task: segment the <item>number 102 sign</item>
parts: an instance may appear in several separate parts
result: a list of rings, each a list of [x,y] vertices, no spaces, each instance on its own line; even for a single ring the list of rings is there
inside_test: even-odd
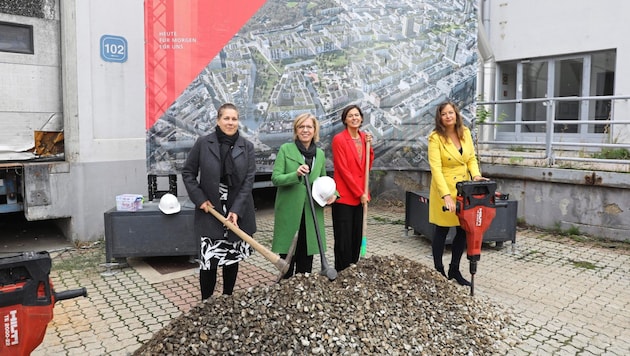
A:
[[[104,61],[111,62],[116,62],[121,63],[126,62],[127,58],[127,53],[128,49],[127,40],[123,37],[111,35],[103,35],[100,40],[100,51],[101,57]]]

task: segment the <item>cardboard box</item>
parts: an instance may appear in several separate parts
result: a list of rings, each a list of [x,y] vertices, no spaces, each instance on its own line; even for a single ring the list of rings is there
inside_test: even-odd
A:
[[[135,211],[143,209],[143,196],[139,194],[124,194],[116,196],[116,211]]]

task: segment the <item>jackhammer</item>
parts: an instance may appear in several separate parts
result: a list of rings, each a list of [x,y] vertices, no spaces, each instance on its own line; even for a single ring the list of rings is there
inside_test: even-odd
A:
[[[480,259],[481,251],[483,240],[483,235],[490,226],[496,214],[496,207],[508,207],[507,202],[497,202],[497,200],[508,200],[508,195],[496,192],[496,182],[492,181],[465,181],[456,183],[457,192],[456,211],[462,229],[466,232],[467,256],[471,278],[471,291],[470,295],[474,296],[474,277],[477,271],[477,263]]]
[[[87,297],[87,291],[85,287],[61,292],[55,292],[49,276],[51,268],[51,261],[48,251],[40,252],[26,252],[13,256],[0,258],[0,320],[2,324],[0,335],[0,355],[29,355],[43,340],[48,323],[52,320],[54,304],[58,301],[75,298],[80,296]]]

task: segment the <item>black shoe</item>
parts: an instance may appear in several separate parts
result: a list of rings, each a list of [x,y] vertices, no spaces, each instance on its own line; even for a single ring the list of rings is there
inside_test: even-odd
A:
[[[436,265],[435,270],[439,272],[445,277],[447,277],[446,272],[445,274],[444,266],[437,266]]]
[[[449,269],[448,274],[448,278],[449,280],[454,278],[457,282],[459,284],[463,286],[469,286],[472,284],[467,280],[465,279],[457,269]]]

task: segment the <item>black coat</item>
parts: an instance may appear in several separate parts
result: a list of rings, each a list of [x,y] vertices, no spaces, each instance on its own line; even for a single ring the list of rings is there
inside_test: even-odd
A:
[[[209,200],[218,212],[222,214],[219,192],[220,172],[221,172],[220,145],[217,136],[214,132],[206,136],[199,137],[189,152],[182,171],[182,177],[189,197],[196,207],[194,223],[195,232],[200,236],[206,236],[214,239],[222,238],[224,229],[223,224],[210,213],[206,213],[198,207],[205,201]],[[227,208],[238,215],[238,227],[250,236],[256,232],[256,226],[254,204],[252,192],[256,172],[254,146],[251,142],[239,136],[234,145],[232,152],[234,163],[233,185],[228,194]],[[230,231],[228,240],[234,242],[240,239],[237,235]]]

